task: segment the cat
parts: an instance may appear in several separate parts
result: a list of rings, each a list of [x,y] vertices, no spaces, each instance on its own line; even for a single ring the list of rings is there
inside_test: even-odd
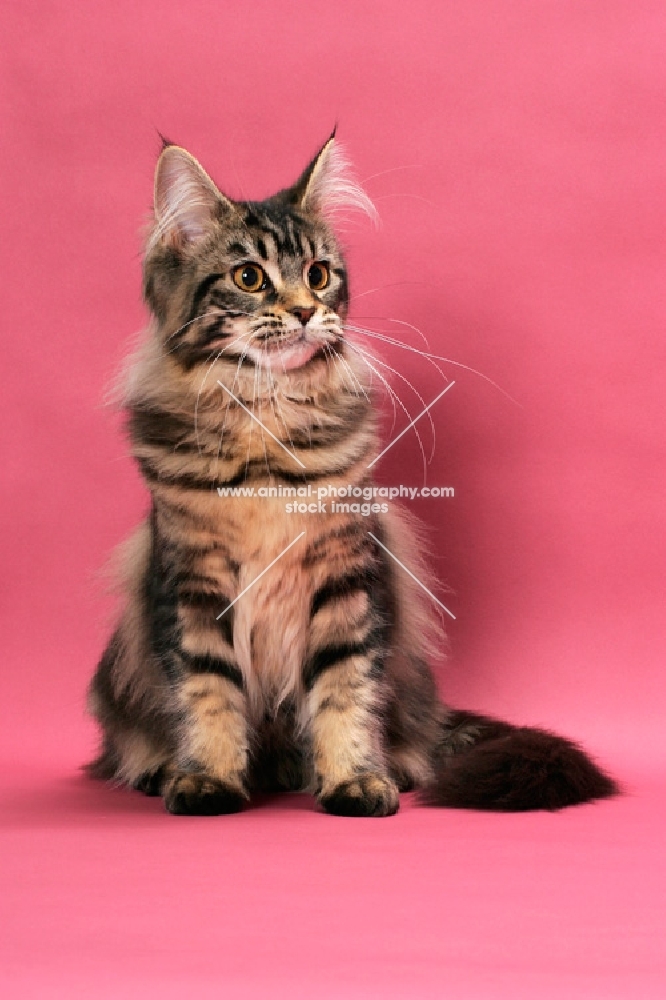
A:
[[[554,809],[615,794],[617,786],[577,745],[560,736],[444,706],[426,658],[438,649],[438,630],[426,596],[398,561],[423,582],[427,575],[415,529],[404,513],[375,504],[368,515],[296,503],[286,506],[284,495],[322,484],[351,488],[372,485],[369,463],[378,451],[377,414],[368,366],[346,335],[349,275],[333,223],[337,209],[347,206],[373,211],[333,134],[292,186],[259,203],[226,198],[191,153],[165,140],[155,172],[154,213],[143,262],[143,293],[152,318],[146,339],[130,363],[124,399],[132,450],[151,495],[151,512],[125,548],[121,576],[125,607],[89,687],[88,706],[103,732],[99,757],[88,766],[89,773],[161,797],[171,814],[221,814],[240,810],[256,792],[310,790],[325,812],[349,816],[389,816],[399,809],[399,792],[417,789],[425,802],[442,806],[499,810]],[[260,498],[231,495],[238,484],[269,494]]]

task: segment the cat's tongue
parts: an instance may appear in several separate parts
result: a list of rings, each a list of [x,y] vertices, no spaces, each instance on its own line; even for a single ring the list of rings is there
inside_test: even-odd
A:
[[[275,371],[285,371],[301,367],[309,361],[319,349],[318,344],[303,341],[291,346],[265,353],[262,361],[265,366]]]

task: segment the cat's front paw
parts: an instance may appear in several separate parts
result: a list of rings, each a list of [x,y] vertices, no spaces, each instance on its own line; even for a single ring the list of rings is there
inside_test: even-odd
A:
[[[203,815],[210,816],[236,812],[240,811],[246,803],[247,797],[243,792],[229,786],[217,779],[201,773],[187,773],[173,776],[166,784],[163,790],[165,806],[170,813],[180,815]]]
[[[335,815],[361,817],[379,817],[393,815],[399,809],[399,796],[396,784],[390,779],[381,775],[366,773],[339,784],[330,791],[320,794],[319,800],[326,811]]]

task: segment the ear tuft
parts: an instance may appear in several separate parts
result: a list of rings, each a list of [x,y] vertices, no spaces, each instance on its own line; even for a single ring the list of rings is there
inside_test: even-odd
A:
[[[214,183],[195,158],[184,149],[174,145],[166,145],[159,158],[155,173],[154,196],[154,210],[155,224],[148,242],[148,251],[164,240],[178,247],[196,242],[205,236],[214,221],[216,209],[221,203],[230,204],[218,190]]]
[[[364,212],[377,224],[378,214],[371,200],[354,177],[349,159],[335,138],[335,129],[333,133],[290,191],[290,200],[302,210],[330,217],[352,210]]]

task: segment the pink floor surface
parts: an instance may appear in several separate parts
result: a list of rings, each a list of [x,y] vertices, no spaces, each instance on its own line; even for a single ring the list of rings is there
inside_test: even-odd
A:
[[[661,1000],[666,994],[664,828],[666,805],[664,782],[626,777],[623,798],[558,814],[497,815],[424,809],[404,795],[399,815],[384,821],[329,818],[315,811],[310,797],[295,795],[264,801],[241,815],[217,818],[165,818],[160,801],[94,784],[76,774],[76,762],[64,760],[14,772],[4,806],[1,994],[11,998],[222,997],[246,998],[437,997],[597,1000]]]
[[[664,266],[666,17],[663,0],[421,0],[376,2],[116,0],[111,5],[25,0],[4,6],[0,44],[2,359],[0,393],[3,650],[0,674],[0,991],[1,1000],[119,998],[442,998],[461,1000],[654,1000],[666,999],[666,761],[664,671],[666,270]],[[77,769],[93,752],[95,734],[84,721],[83,694],[111,627],[98,573],[110,551],[142,519],[148,500],[117,424],[100,403],[145,316],[140,299],[140,227],[150,206],[158,130],[192,150],[230,197],[261,197],[293,182],[337,121],[340,137],[381,214],[381,229],[356,223],[348,230],[352,321],[406,343],[407,350],[365,338],[423,399],[394,377],[412,418],[442,390],[442,374],[457,384],[431,411],[438,435],[428,485],[455,487],[455,498],[417,501],[410,510],[426,524],[437,595],[452,608],[449,667],[440,676],[450,703],[561,731],[588,746],[626,787],[622,798],[557,814],[499,816],[420,808],[406,795],[399,815],[382,821],[324,817],[305,796],[273,799],[234,817],[169,818],[159,802],[85,781]],[[377,464],[381,484],[421,486],[425,470],[410,433]],[[440,373],[417,354],[422,333],[443,367]],[[393,431],[387,403],[383,442],[409,423],[400,408]],[[422,420],[426,454],[436,442]]]

